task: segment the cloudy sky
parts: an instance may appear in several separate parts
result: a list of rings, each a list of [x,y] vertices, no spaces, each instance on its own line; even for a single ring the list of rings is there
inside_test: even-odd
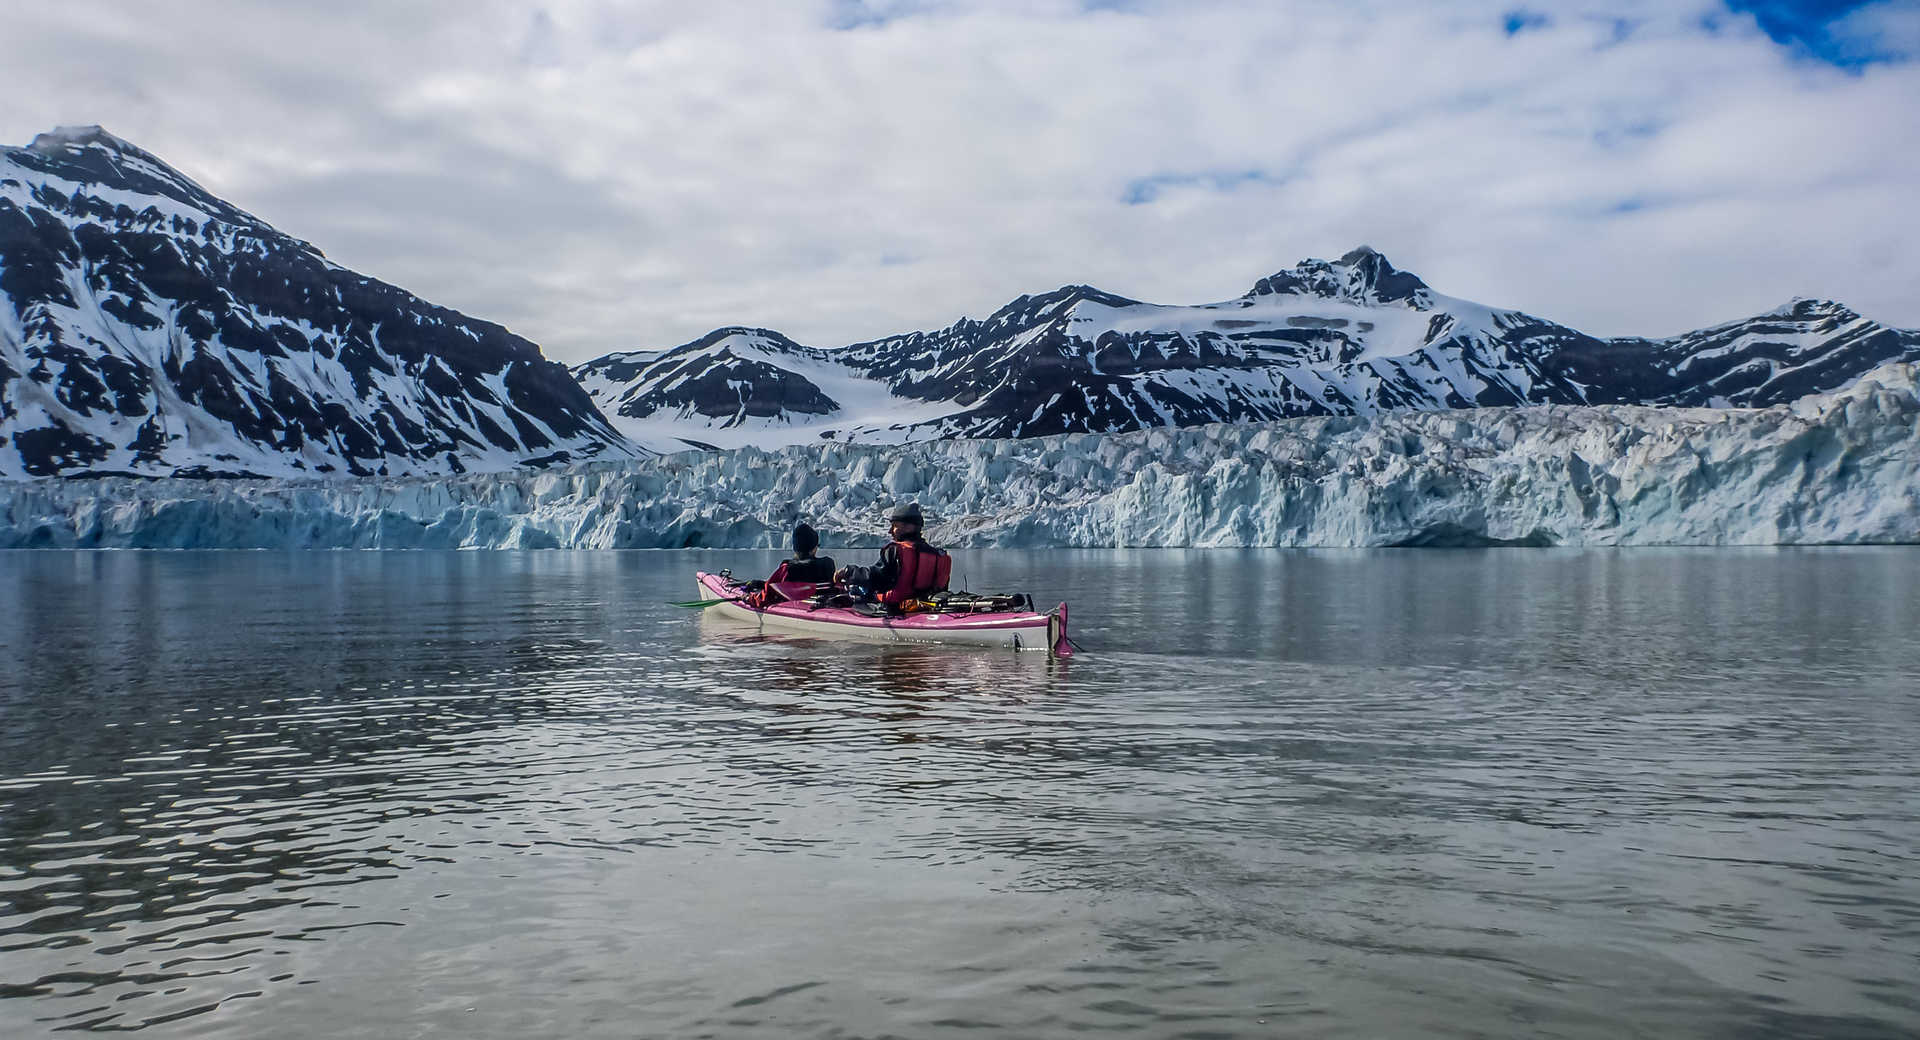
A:
[[[68,1],[17,6],[4,16],[10,46],[0,142],[22,144],[54,125],[100,123],[345,265],[513,329],[569,363],[621,348],[673,346],[721,324],[760,324],[824,346],[984,315],[1016,295],[1081,282],[1152,302],[1192,303],[1231,298],[1271,271],[1368,243],[1445,293],[1541,314],[1599,334],[1667,334],[1761,312],[1797,295],[1833,297],[1881,321],[1920,328],[1920,3],[1913,0],[1563,0],[1315,0],[843,0],[236,3]]]

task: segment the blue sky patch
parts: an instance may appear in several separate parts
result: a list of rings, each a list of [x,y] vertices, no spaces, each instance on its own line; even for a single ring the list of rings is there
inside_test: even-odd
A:
[[[1279,180],[1262,170],[1248,169],[1235,171],[1205,171],[1194,173],[1164,173],[1134,179],[1127,184],[1121,196],[1122,203],[1131,206],[1149,204],[1157,200],[1165,190],[1179,188],[1196,188],[1216,192],[1229,192],[1251,184],[1278,185]]]
[[[1875,0],[1724,0],[1729,10],[1753,16],[1763,31],[1777,43],[1795,50],[1808,57],[1853,70],[1874,63],[1900,61],[1910,57],[1882,41],[1851,36],[1837,36],[1830,31],[1834,23],[1859,9],[1870,6]],[[1719,28],[1710,22],[1709,30]]]
[[[847,30],[882,26],[897,19],[920,13],[929,5],[919,0],[833,0],[827,22],[832,29]]]
[[[1542,13],[1521,9],[1516,9],[1505,13],[1503,20],[1503,27],[1506,34],[1510,37],[1529,30],[1546,28],[1550,23],[1549,17]]]
[[[1593,136],[1595,143],[1605,148],[1619,148],[1650,140],[1658,135],[1662,128],[1659,123],[1651,120],[1642,120],[1608,127],[1595,132]]]

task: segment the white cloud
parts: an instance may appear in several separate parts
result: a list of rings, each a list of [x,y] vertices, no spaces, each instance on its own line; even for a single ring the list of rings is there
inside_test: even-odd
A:
[[[1835,297],[1881,320],[1920,327],[1920,206],[1912,202],[1920,64],[1879,64],[1854,74],[1796,57],[1737,16],[1703,29],[1711,4],[1560,4],[1510,37],[1506,3],[1312,2],[1085,5],[1078,3],[606,3],[387,5],[67,4],[11,15],[16,59],[0,139],[21,142],[56,123],[100,122],[345,264],[518,331],[563,360],[683,341],[722,323],[768,324],[808,343],[835,344],[982,315],[1014,295],[1076,281],[1167,303],[1227,298],[1278,267],[1368,242],[1445,292],[1541,313],[1598,333],[1665,333],[1745,316],[1799,294]],[[1865,8],[1845,25],[1885,40],[1913,31],[1899,11]]]

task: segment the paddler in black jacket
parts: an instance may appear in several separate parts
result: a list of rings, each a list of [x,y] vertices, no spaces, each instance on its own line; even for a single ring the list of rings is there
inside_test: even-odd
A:
[[[869,567],[852,566],[842,569],[833,576],[836,584],[862,587],[870,596],[894,604],[900,597],[893,595],[900,578],[902,544],[934,554],[945,555],[923,540],[924,515],[917,502],[909,502],[895,507],[889,514],[889,543],[882,547],[878,561]]]
[[[777,583],[789,582],[826,583],[833,579],[834,561],[829,557],[815,555],[819,544],[818,533],[809,525],[803,522],[795,527],[792,533],[793,557],[781,562],[766,582],[754,587],[743,599],[748,606],[761,609],[780,601],[778,595],[770,587]]]
[[[818,533],[809,525],[803,522],[795,527],[792,533],[793,557],[781,563],[767,582],[802,582],[823,583],[831,581],[834,573],[834,562],[831,557],[815,556],[819,543]]]

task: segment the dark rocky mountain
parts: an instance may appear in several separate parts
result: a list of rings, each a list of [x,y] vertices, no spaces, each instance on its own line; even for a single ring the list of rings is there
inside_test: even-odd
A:
[[[1520,311],[1500,310],[1439,294],[1364,246],[1335,261],[1310,260],[1262,279],[1238,299],[1198,306],[1155,306],[1079,285],[1016,299],[987,318],[835,349],[805,348],[770,330],[727,328],[666,352],[611,355],[575,368],[575,374],[629,436],[658,448],[714,443],[788,443],[824,437],[863,440],[1028,436],[1266,420],[1295,416],[1538,404],[1639,404],[1758,407],[1844,387],[1886,361],[1920,360],[1920,332],[1887,328],[1831,302],[1800,300],[1761,316],[1667,339],[1600,339]]]
[[[1762,407],[1789,402],[1805,395],[1842,389],[1882,363],[1920,360],[1920,332],[1882,326],[1833,301],[1797,299],[1769,313],[1667,339],[1557,340],[1550,335],[1542,336],[1550,361],[1586,390],[1590,403],[1638,403],[1681,406]]]
[[[500,326],[467,317],[331,263],[316,249],[213,196],[150,154],[94,126],[43,133],[29,147],[0,150],[0,477],[107,474],[288,476],[442,473],[509,468],[634,453],[564,368]]]
[[[838,429],[869,430],[911,426],[915,422],[936,420],[954,407],[942,399],[918,400],[897,393],[846,351],[803,347],[775,331],[729,326],[670,350],[625,352],[605,356],[573,369],[575,377],[618,427],[639,445],[664,451],[696,447],[727,447],[808,441]]]
[[[668,351],[610,355],[578,374],[625,387],[626,392],[601,402],[613,415],[640,420],[664,412],[680,417],[698,416],[722,427],[737,426],[751,419],[826,415],[840,406],[796,368],[829,360],[825,352],[805,348],[773,331],[733,327],[716,330],[700,339]]]

